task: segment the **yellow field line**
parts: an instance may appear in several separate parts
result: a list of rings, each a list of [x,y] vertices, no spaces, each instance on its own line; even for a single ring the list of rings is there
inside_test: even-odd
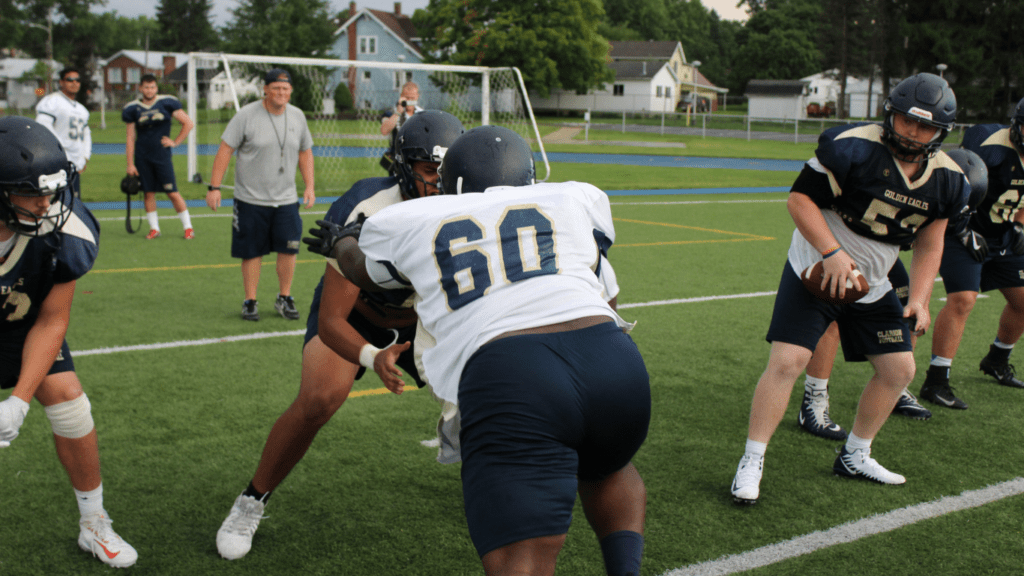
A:
[[[628,219],[620,218],[613,218],[613,220],[625,222],[668,227],[708,232],[745,236],[761,240],[773,240],[774,238],[752,234],[714,229],[689,226],[667,223]]]
[[[91,270],[91,273],[117,273],[140,272],[171,271],[177,271],[207,269],[232,268],[240,268],[240,262],[234,262],[236,263],[224,264],[193,265],[179,266],[153,267],[136,268]],[[324,264],[326,260],[297,260],[296,264],[317,263]],[[277,264],[274,259],[262,263],[261,266],[273,266]]]

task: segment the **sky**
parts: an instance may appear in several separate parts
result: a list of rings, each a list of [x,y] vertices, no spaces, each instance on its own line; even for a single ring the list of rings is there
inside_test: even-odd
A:
[[[147,16],[155,18],[158,0],[107,0],[107,6],[93,10],[99,12],[115,11],[120,15],[128,17]],[[717,12],[721,19],[743,21],[747,19],[746,12],[735,7],[739,0],[701,0],[703,5]],[[239,5],[237,0],[213,0],[213,8],[211,15],[216,26],[224,26],[232,17],[231,10]],[[394,10],[394,0],[357,0],[357,8],[370,8],[389,12]],[[430,0],[402,0],[402,12],[410,15],[417,9],[426,7]],[[331,0],[331,12],[336,13],[349,6],[349,0]]]

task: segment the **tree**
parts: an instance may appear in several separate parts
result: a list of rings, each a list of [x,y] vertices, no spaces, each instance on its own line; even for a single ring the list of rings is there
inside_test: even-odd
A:
[[[332,45],[334,28],[330,17],[328,0],[239,0],[239,7],[232,10],[234,18],[222,31],[225,38],[225,47],[229,52],[242,54],[308,57],[325,56]]]
[[[163,50],[181,52],[213,50],[219,46],[219,37],[211,24],[209,13],[212,7],[212,0],[160,0],[157,9],[157,20],[161,29],[158,47]]]
[[[750,79],[797,79],[820,71],[822,56],[817,41],[821,17],[821,3],[816,0],[764,0],[762,8],[755,10],[751,4],[751,17],[737,38],[742,47],[738,51],[728,87],[742,92]]]
[[[609,44],[597,31],[604,11],[599,0],[507,0],[499,3],[489,0],[431,0],[427,10],[414,13],[413,22],[424,38],[423,45],[428,61],[493,67],[516,66],[522,72],[527,88],[544,98],[556,89],[573,90],[581,94],[612,81],[614,76],[607,64]]]

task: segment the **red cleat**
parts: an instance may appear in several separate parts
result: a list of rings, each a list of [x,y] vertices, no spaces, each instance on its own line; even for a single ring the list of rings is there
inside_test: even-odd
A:
[[[195,238],[194,230],[191,228],[189,228],[184,230],[184,239],[186,240],[190,240]]]
[[[159,230],[151,229],[146,238],[148,240],[154,239],[159,237],[160,235],[161,237],[161,233]]]

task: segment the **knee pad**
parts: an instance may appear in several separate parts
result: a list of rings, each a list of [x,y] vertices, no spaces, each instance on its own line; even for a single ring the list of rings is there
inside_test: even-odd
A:
[[[51,424],[53,433],[58,436],[73,439],[81,438],[89,434],[94,428],[94,422],[91,415],[91,405],[84,391],[81,396],[72,400],[43,408]]]

